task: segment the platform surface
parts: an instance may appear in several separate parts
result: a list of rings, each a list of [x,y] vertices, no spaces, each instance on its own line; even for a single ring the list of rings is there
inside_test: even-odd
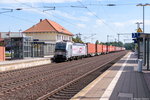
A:
[[[96,79],[86,87],[73,97],[71,100],[150,100],[150,92],[148,88],[148,84],[150,84],[150,83],[146,83],[145,73],[143,73],[137,72],[137,63],[136,59],[137,59],[134,54],[130,52],[131,53],[129,53],[116,63],[110,68]]]
[[[0,72],[8,71],[13,70],[25,68],[36,66],[47,64],[50,64],[51,62],[51,58],[53,57],[47,57],[43,58],[31,58],[21,59],[15,60],[1,61],[0,64]]]

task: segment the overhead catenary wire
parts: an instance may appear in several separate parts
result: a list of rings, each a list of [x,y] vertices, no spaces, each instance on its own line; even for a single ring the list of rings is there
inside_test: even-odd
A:
[[[36,23],[30,20],[19,17],[11,15],[6,14],[2,14],[2,15],[14,18],[24,21],[30,23]]]
[[[115,5],[115,6],[130,6],[131,5],[131,6],[134,6],[137,5],[137,3],[131,3],[131,4],[129,3],[129,4],[98,4],[98,3],[95,3],[95,4],[93,3],[93,4],[90,3],[90,4],[84,4],[87,7],[87,6],[110,6],[110,5]],[[61,6],[61,5],[57,5],[57,6],[56,5],[54,6],[55,8],[69,8],[69,7],[78,7],[79,9],[80,7],[82,8],[80,5],[69,5],[69,6],[67,5],[67,6]],[[34,7],[34,8],[48,8],[52,6],[42,6],[42,7],[39,6],[39,7]],[[26,3],[22,3],[22,2],[15,0],[16,2],[24,4],[24,5],[28,5]],[[31,8],[23,8],[23,9],[31,9]],[[4,8],[4,7],[0,7],[0,8]],[[10,7],[7,7],[7,8],[10,8]],[[28,6],[29,6],[29,5]],[[33,6],[32,6],[33,7]]]
[[[104,24],[110,29],[114,32],[117,33],[115,30],[106,23],[98,16],[94,13],[87,7],[86,8],[85,6],[81,1],[77,1],[84,7],[85,7],[86,10],[87,8],[87,11],[94,15],[94,16]]]
[[[1,15],[6,16],[17,19],[21,20],[26,22],[33,23],[33,21],[19,17],[18,16],[10,15],[9,15],[5,13],[12,12],[15,10],[23,10],[20,8],[14,8],[16,9],[8,8],[1,8],[1,9],[6,11],[0,12]]]
[[[134,6],[138,3],[134,3],[122,4],[112,4],[114,3],[107,5],[109,4],[100,4],[94,3],[96,4],[92,3],[94,4],[86,4],[84,5],[91,6],[111,6],[109,5],[115,6],[113,5],[118,6]]]
[[[116,33],[115,30],[111,27],[97,15],[90,10],[88,6],[91,6],[88,4],[84,4],[80,1],[79,1],[81,5],[77,5],[63,6],[56,6],[58,5],[54,6],[55,8],[64,7],[72,7],[76,8],[74,7],[79,8],[84,8],[88,10],[88,12],[90,12],[92,14],[104,24],[111,30],[115,32],[116,34],[117,32]],[[78,26],[77,25],[67,20],[66,20],[61,17],[55,16],[57,15],[50,14],[50,13],[45,11],[44,13],[42,9],[39,8],[49,8],[49,6],[38,7],[34,7],[30,5],[25,3],[19,2],[20,3],[30,8],[24,8],[27,9],[33,9],[31,8],[35,9],[40,12],[47,14],[56,18],[63,21],[64,22],[68,23],[74,26]],[[20,19],[24,20],[26,19],[20,18],[18,19],[22,20]],[[107,6],[104,4],[102,4],[102,6]],[[121,4],[116,4],[117,6]],[[18,3],[18,0],[14,0],[17,1]],[[96,4],[99,5],[101,4]],[[125,4],[128,5],[130,4]],[[14,18],[16,17],[15,15]],[[30,22],[32,21],[27,21]]]
[[[74,26],[76,26],[76,24],[70,22],[57,16],[50,14],[47,12],[45,11],[44,13],[42,10],[27,4],[17,1],[19,0],[14,0],[17,2],[23,5],[27,6],[36,10],[43,13],[47,14],[56,18],[65,22]]]

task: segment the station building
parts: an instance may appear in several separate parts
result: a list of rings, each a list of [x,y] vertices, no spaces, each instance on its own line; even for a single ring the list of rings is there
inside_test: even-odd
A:
[[[34,25],[30,28],[22,32],[27,36],[31,36],[33,39],[39,39],[39,41],[49,42],[53,43],[51,42],[56,43],[58,41],[67,40],[72,41],[72,38],[73,34],[57,23],[53,21],[47,19],[43,20],[41,18],[40,22],[35,25]]]
[[[34,56],[46,56],[53,55],[54,51],[55,45],[56,42],[65,40],[70,41],[72,41],[73,34],[57,23],[53,21],[46,19],[42,20],[41,18],[40,22],[35,25],[34,25],[30,28],[24,31],[23,30],[23,34],[25,34],[25,36],[32,37],[32,38],[34,42],[33,45],[34,43],[34,49],[35,53]]]
[[[30,28],[22,32],[1,32],[1,35],[5,42],[6,50],[10,52],[11,54],[11,59],[22,59],[32,57],[49,57],[53,55],[54,55],[54,51],[56,42],[63,41],[63,40],[72,41],[73,34],[57,23],[53,21],[46,19],[44,20],[40,20],[40,22],[35,25],[34,25]]]

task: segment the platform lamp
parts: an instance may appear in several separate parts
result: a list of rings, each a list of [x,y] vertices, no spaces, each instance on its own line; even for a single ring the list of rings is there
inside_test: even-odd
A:
[[[143,8],[143,33],[145,33],[145,6],[150,6],[150,4],[146,3],[147,4],[140,4],[142,3],[135,5],[137,6],[142,6]],[[146,46],[145,42],[146,44],[145,39],[146,38],[143,38],[143,48],[144,46],[143,58],[144,62],[143,65],[147,64],[146,63],[146,48],[145,50]]]
[[[142,6],[143,8],[143,34],[145,31],[145,6],[150,6],[150,4],[146,3],[147,4],[140,4],[142,3],[135,5],[137,6]]]

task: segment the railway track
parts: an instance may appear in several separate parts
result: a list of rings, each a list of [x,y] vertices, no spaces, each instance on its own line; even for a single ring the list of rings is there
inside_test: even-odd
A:
[[[64,85],[45,95],[37,99],[38,100],[68,100],[85,87],[95,79],[101,74],[105,71],[110,67],[122,57],[121,55],[120,57],[119,57],[115,59],[110,60],[110,61],[103,64],[98,67],[79,77]]]
[[[102,55],[102,57],[98,56],[97,57],[87,58],[80,60],[55,64],[56,63],[47,65],[30,68],[28,68],[17,70],[1,73],[0,74],[0,99],[6,100],[11,99],[16,99],[20,98],[22,100],[27,100],[25,99],[31,100],[36,99],[41,96],[49,92],[51,92],[55,90],[57,88],[64,87],[66,83],[67,84],[72,84],[77,83],[73,81],[80,78],[78,77],[81,76],[85,75],[85,73],[90,73],[88,72],[94,69],[98,69],[94,67],[96,67],[100,65],[108,62],[108,58],[116,56],[115,57],[115,59],[119,57],[117,56],[123,55],[126,53],[124,52],[117,52],[119,53],[115,53],[106,55]]]

